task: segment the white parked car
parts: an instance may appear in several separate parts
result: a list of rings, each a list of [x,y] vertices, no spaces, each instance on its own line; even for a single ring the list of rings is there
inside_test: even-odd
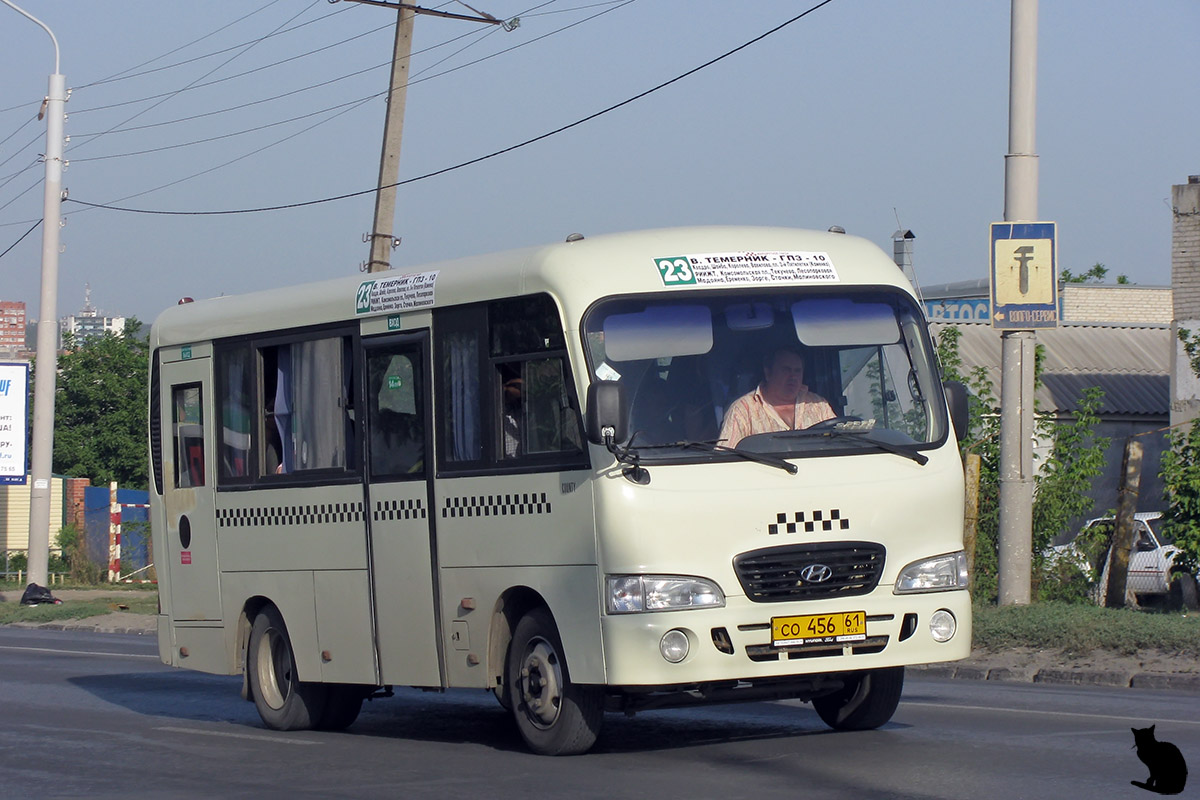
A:
[[[1178,552],[1175,545],[1164,540],[1158,529],[1162,512],[1139,512],[1134,515],[1135,536],[1130,556],[1127,577],[1127,592],[1140,596],[1166,596],[1170,590],[1172,562]],[[1096,582],[1098,597],[1106,590],[1108,579],[1108,564],[1107,551],[1102,551],[1094,556],[1095,563],[1091,563],[1087,555],[1077,542],[1084,533],[1099,532],[1109,539],[1115,519],[1110,516],[1089,520],[1075,539],[1068,543],[1051,548],[1050,558],[1066,558],[1076,563],[1093,577],[1100,573]]]

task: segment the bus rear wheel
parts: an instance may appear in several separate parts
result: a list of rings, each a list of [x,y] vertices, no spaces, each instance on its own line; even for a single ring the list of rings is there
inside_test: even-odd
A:
[[[299,682],[289,637],[281,615],[274,606],[267,606],[256,616],[249,636],[248,663],[250,689],[257,709],[267,727],[277,730],[304,730],[316,727],[324,711],[328,692],[323,684]]]
[[[812,703],[818,714],[825,723],[835,730],[871,730],[881,726],[890,720],[899,704],[904,682],[904,667],[892,667],[846,675],[843,688],[830,694],[813,698]]]
[[[510,702],[518,730],[531,750],[541,755],[571,755],[585,752],[594,744],[603,720],[604,708],[603,691],[598,687],[581,686],[571,682],[566,662],[563,658],[561,640],[551,615],[546,609],[536,609],[521,619],[515,630],[508,656],[506,673]]]

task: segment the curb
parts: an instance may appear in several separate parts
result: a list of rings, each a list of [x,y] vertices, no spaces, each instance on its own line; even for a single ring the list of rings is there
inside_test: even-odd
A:
[[[1200,673],[1131,673],[1115,671],[1078,670],[1060,668],[1045,668],[1035,671],[1031,669],[991,668],[984,666],[945,664],[937,664],[910,667],[918,676],[934,678],[1036,683],[1054,685],[1096,686],[1174,691],[1200,694]]]
[[[100,627],[94,624],[87,624],[85,620],[49,622],[38,623],[30,622],[16,622],[8,623],[7,627],[31,630],[76,631],[82,631],[105,634],[144,635],[156,634],[155,630],[148,629],[141,627]]]

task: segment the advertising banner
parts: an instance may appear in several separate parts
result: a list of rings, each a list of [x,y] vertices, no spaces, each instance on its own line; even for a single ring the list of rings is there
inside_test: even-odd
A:
[[[27,453],[28,387],[29,367],[28,363],[0,363],[0,484],[13,484],[24,485],[26,481]]]

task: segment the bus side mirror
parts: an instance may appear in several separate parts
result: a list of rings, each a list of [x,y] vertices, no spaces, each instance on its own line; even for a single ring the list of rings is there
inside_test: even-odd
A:
[[[945,381],[943,385],[950,416],[956,436],[959,441],[963,440],[969,432],[969,412],[968,391],[965,385],[956,381]]]
[[[625,386],[619,382],[600,380],[589,385],[587,393],[586,430],[589,441],[595,444],[606,445],[625,441],[628,435],[628,405]]]

